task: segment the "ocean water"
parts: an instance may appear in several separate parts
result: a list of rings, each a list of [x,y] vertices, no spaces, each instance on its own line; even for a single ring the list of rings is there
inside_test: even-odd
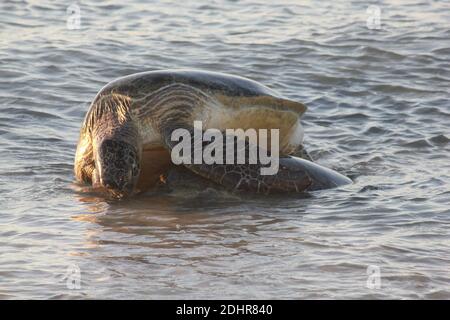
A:
[[[187,299],[208,298],[291,299],[351,298],[370,299],[450,299],[450,3],[446,1],[281,1],[271,4],[265,1],[157,1],[105,1],[83,0],[68,8],[68,1],[0,1],[0,299],[136,299]],[[304,102],[309,108],[304,117],[306,147],[318,163],[343,173],[355,180],[353,185],[292,197],[265,197],[220,194],[212,192],[169,194],[148,193],[122,202],[107,202],[75,182],[72,169],[80,125],[91,100],[104,84],[118,77],[142,71],[168,68],[195,68],[237,74],[257,80],[289,98]]]

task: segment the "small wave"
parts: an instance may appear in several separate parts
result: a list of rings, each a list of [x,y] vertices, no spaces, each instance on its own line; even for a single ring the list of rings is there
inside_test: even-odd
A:
[[[419,139],[414,141],[401,144],[401,146],[407,148],[420,149],[432,147],[432,145],[425,139]]]
[[[340,114],[334,115],[335,119],[342,120],[342,119],[354,121],[360,121],[369,119],[370,117],[366,114],[359,112],[354,112],[356,113]]]
[[[391,130],[384,128],[376,126],[372,126],[363,131],[363,134],[368,135],[379,135],[386,134],[391,132]]]
[[[437,106],[416,106],[412,111],[413,114],[426,115],[431,115],[441,117],[450,117],[450,113],[445,111],[441,108]]]
[[[440,49],[436,49],[432,50],[432,53],[435,54],[439,54],[443,55],[447,57],[450,56],[450,48],[438,48]]]
[[[372,85],[371,89],[376,92],[388,93],[393,94],[402,94],[406,93],[421,94],[432,94],[437,92],[434,90],[429,90],[416,88],[408,87],[401,85],[382,84]]]
[[[375,191],[383,189],[381,186],[375,185],[369,185],[365,186],[358,191],[358,193],[363,193],[371,191]]]
[[[434,137],[429,138],[429,141],[434,144],[439,146],[448,144],[450,142],[450,138],[443,134],[439,134],[441,135],[432,136]]]
[[[38,111],[24,108],[18,108],[11,107],[1,110],[6,114],[12,114],[22,116],[28,116],[39,119],[64,119],[58,115],[54,114],[51,114],[47,112],[42,111]]]
[[[361,59],[369,59],[373,62],[374,57],[378,58],[382,57],[391,59],[396,61],[400,61],[406,58],[406,56],[402,55],[402,54],[391,51],[385,49],[377,48],[369,46],[361,46],[358,50],[362,52],[358,58]]]

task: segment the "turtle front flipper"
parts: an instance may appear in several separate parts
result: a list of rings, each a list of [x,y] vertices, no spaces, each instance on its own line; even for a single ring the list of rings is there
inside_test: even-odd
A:
[[[278,167],[273,174],[269,174],[263,175],[261,169],[267,167],[259,163],[253,164],[248,163],[247,158],[245,164],[227,164],[184,164],[187,168],[201,176],[217,183],[234,192],[244,191],[254,193],[272,194],[277,193],[298,193],[309,191],[331,188],[351,183],[350,179],[330,169],[326,168],[307,160],[290,156],[278,158]],[[246,142],[246,152],[251,147]],[[223,154],[225,154],[225,145]]]
[[[305,159],[289,156],[271,159],[275,160],[275,164],[263,165],[259,156],[256,162],[250,162],[250,155],[253,151],[256,155],[269,154],[264,150],[260,150],[260,147],[252,145],[247,141],[241,141],[241,147],[236,136],[230,140],[228,135],[222,134],[222,141],[227,141],[222,147],[221,158],[216,158],[215,163],[196,163],[194,155],[195,151],[186,156],[183,151],[181,155],[177,146],[179,141],[172,136],[171,131],[168,127],[163,136],[168,147],[172,152],[172,161],[180,163],[193,172],[234,192],[243,191],[254,193],[296,193],[336,187],[342,185],[351,183],[350,179],[332,170],[321,166]],[[184,128],[176,127],[185,131],[185,136],[195,137],[194,128]],[[196,149],[195,140],[191,138],[188,150],[192,151]],[[207,143],[203,142],[201,146],[202,153],[215,141]],[[227,152],[232,149],[234,157],[231,162],[227,157]],[[244,161],[237,161],[239,149],[244,156]],[[276,170],[263,170],[269,167]],[[242,152],[242,145],[244,145],[244,152]]]
[[[154,119],[163,142],[171,152],[173,161],[183,165],[194,173],[217,183],[232,191],[246,191],[256,193],[271,193],[300,192],[328,188],[350,183],[349,179],[332,170],[322,167],[307,160],[289,156],[280,158],[276,157],[277,167],[275,171],[267,175],[267,165],[263,165],[259,158],[255,163],[246,158],[242,161],[237,161],[237,150],[242,147],[237,142],[237,138],[229,139],[229,135],[222,134],[221,140],[227,142],[222,145],[222,159],[209,164],[196,161],[195,151],[197,142],[194,137],[198,135],[198,128],[194,128],[195,115],[201,114],[201,110],[208,104],[219,103],[204,92],[186,85],[174,84],[163,88],[153,94],[146,102],[153,104],[151,118]],[[188,137],[190,154],[176,155],[180,137]],[[268,153],[248,141],[244,141],[245,156],[249,156],[252,151],[259,155]],[[234,159],[226,159],[230,141],[233,145]],[[200,147],[201,153],[216,140],[209,143],[203,143]],[[173,135],[177,131],[183,135]],[[202,137],[205,132],[201,132]]]

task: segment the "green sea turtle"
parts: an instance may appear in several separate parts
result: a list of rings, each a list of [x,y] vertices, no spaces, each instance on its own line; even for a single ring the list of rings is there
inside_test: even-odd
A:
[[[109,83],[97,94],[83,122],[75,158],[74,172],[78,181],[91,184],[96,188],[108,191],[112,196],[118,198],[148,189],[167,177],[172,165],[170,154],[175,145],[170,136],[175,129],[182,128],[193,132],[193,120],[202,121],[205,129],[214,128],[223,131],[227,129],[279,129],[279,169],[275,175],[260,175],[261,164],[184,164],[185,170],[230,190],[258,193],[299,192],[328,188],[350,183],[350,179],[336,172],[313,163],[302,146],[303,132],[299,117],[307,110],[303,104],[284,98],[269,88],[249,79],[220,73],[194,70],[164,70],[139,73],[120,78]],[[246,149],[251,145],[247,140]]]

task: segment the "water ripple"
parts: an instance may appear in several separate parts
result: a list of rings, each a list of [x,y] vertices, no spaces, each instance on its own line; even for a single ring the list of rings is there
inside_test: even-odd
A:
[[[126,2],[85,0],[81,4],[81,30],[67,30],[66,3],[50,1],[0,2],[0,47],[0,200],[0,242],[3,247],[0,262],[0,277],[6,279],[0,291],[0,298],[40,298],[63,299],[103,298],[256,298],[313,298],[404,298],[446,299],[450,298],[448,266],[450,260],[448,199],[450,195],[449,93],[449,6],[444,2],[381,2],[381,30],[369,30],[366,25],[366,1],[302,4],[286,0],[275,3],[253,0],[243,4],[237,1],[217,1],[206,4],[168,0],[149,5],[140,0]],[[232,195],[218,190],[180,190],[174,193],[150,192],[123,202],[106,201],[87,187],[73,182],[72,164],[80,125],[91,100],[104,84],[117,77],[148,70],[185,67],[236,73],[260,81],[289,98],[305,102],[309,106],[304,118],[306,147],[317,162],[348,175],[355,183],[344,188],[315,192],[296,197]],[[69,291],[61,279],[70,265],[77,265],[82,271],[82,290]],[[367,289],[367,266],[380,266],[383,284],[380,290]]]

